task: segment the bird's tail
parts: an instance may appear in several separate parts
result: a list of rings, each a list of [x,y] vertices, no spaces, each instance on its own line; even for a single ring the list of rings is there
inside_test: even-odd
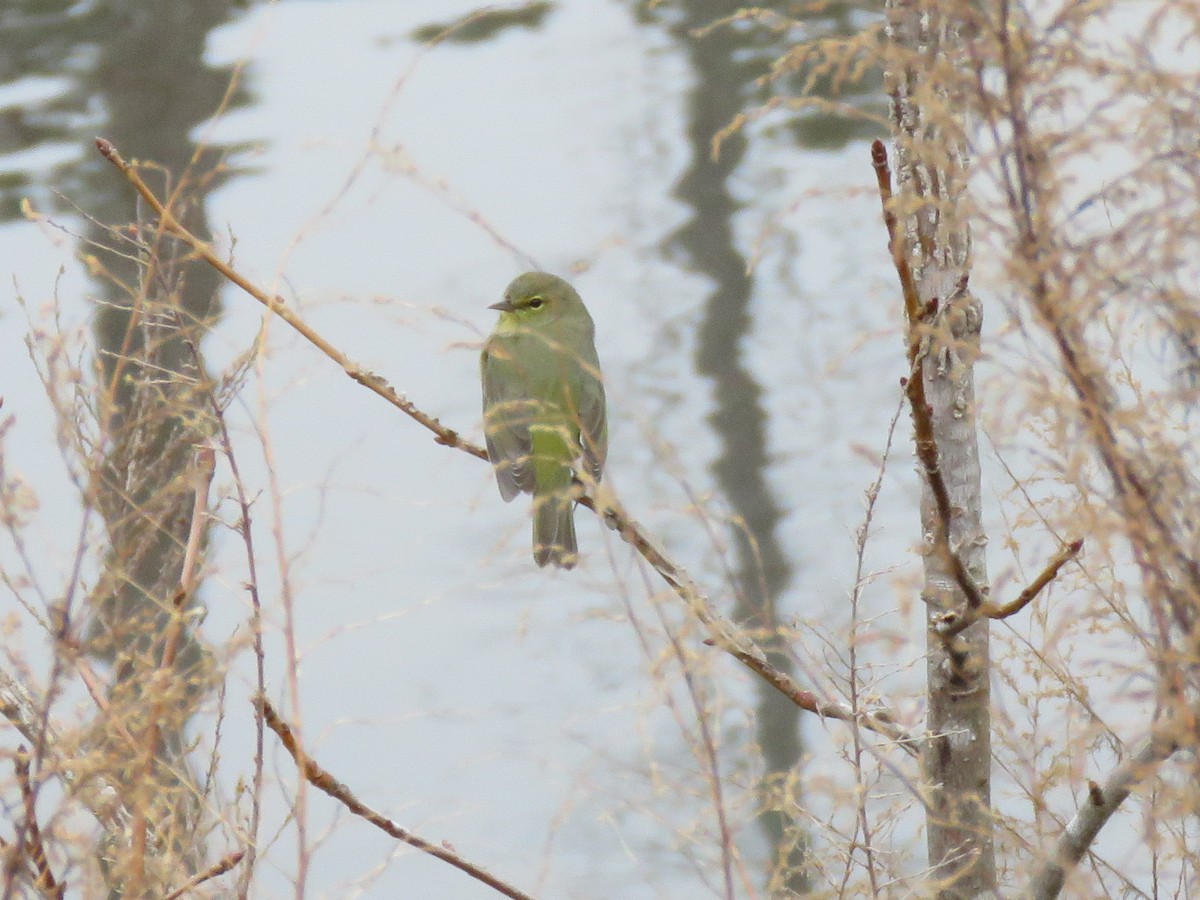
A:
[[[572,569],[578,561],[578,551],[573,513],[574,502],[568,490],[554,492],[547,496],[538,496],[534,499],[533,522],[533,556],[538,565],[544,567],[549,562],[562,569]]]
[[[551,563],[560,568],[572,569],[579,560],[573,514],[574,500],[571,493],[573,477],[571,461],[579,453],[563,427],[534,425],[531,429],[532,458],[535,477],[535,486],[533,502],[533,555],[539,567]]]

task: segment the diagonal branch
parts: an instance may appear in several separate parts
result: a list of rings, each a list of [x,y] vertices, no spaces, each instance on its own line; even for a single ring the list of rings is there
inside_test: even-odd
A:
[[[858,723],[862,727],[895,741],[910,754],[917,755],[917,739],[899,726],[885,710],[857,713],[843,703],[828,700],[810,690],[801,687],[794,679],[771,664],[756,643],[738,632],[735,626],[713,609],[709,600],[681,567],[674,563],[653,544],[638,524],[613,503],[599,504],[592,497],[582,496],[579,503],[601,515],[661,576],[685,603],[693,616],[708,630],[709,638],[704,642],[724,651],[776,689],[800,708],[823,717]]]
[[[1031,900],[1052,900],[1059,896],[1067,876],[1089,849],[1101,829],[1135,788],[1149,778],[1161,763],[1170,757],[1177,748],[1175,739],[1157,727],[1132,756],[1111,773],[1102,787],[1090,781],[1088,799],[1067,825],[1059,839],[1055,852],[1033,879],[1024,895]]]
[[[857,714],[843,704],[831,702],[800,686],[791,676],[770,664],[760,647],[719,614],[687,574],[656,547],[642,527],[610,498],[600,501],[585,495],[578,497],[579,504],[598,514],[659,573],[708,631],[710,645],[720,648],[783,694],[800,708],[824,717],[854,722],[900,744],[908,753],[916,754],[916,738],[896,723],[886,711]],[[189,245],[195,254],[281,319],[354,379],[433,433],[437,443],[449,446],[487,462],[487,452],[423,411],[389,385],[383,378],[362,368],[310,326],[278,297],[267,293],[219,257],[211,245],[186,229],[138,175],[136,166],[126,161],[108,139],[96,138],[98,152],[121,171],[158,217],[162,227]]]
[[[291,728],[280,716],[268,700],[260,696],[255,704],[266,724],[280,739],[306,780],[315,787],[344,805],[348,810],[393,837],[456,868],[513,900],[533,900],[529,895],[510,885],[456,853],[445,844],[436,845],[403,828],[365,804],[348,788],[316,763],[299,745]]]
[[[102,138],[96,138],[96,146],[100,153],[121,171],[158,217],[161,227],[186,242],[197,255],[231,282],[239,287],[284,321],[315,347],[340,366],[347,375],[378,395],[435,434],[436,442],[455,447],[481,459],[488,459],[485,451],[465,440],[457,433],[421,411],[378,376],[361,368],[346,355],[312,328],[277,296],[269,294],[257,286],[218,256],[211,245],[191,233],[158,198],[139,175],[135,166],[123,159],[112,143]]]
[[[1000,620],[1008,618],[1023,610],[1054,579],[1065,564],[1076,557],[1083,547],[1083,539],[1077,539],[1063,545],[1034,580],[1013,600],[1002,605],[987,602],[981,606],[949,611],[942,614],[935,623],[936,632],[946,639],[964,631],[981,618]]]
[[[229,871],[241,862],[247,851],[239,850],[228,854],[212,866],[188,880],[186,884],[166,895],[162,900],[179,900],[189,894],[198,886]]]

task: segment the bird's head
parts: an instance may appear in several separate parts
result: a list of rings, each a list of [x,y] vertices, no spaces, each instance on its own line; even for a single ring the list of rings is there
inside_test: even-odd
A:
[[[542,272],[527,272],[514,279],[506,289],[503,300],[488,307],[501,312],[502,323],[506,318],[514,325],[534,326],[575,314],[584,309],[582,302],[574,288],[564,280],[551,274]]]

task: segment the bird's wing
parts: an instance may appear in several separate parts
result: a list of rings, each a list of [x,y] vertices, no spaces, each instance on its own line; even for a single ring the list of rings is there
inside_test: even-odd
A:
[[[581,445],[587,462],[596,481],[600,480],[607,453],[608,436],[607,431],[606,400],[603,384],[599,376],[598,364],[585,366],[583,373],[582,387],[578,404]]]
[[[493,465],[502,499],[509,502],[520,492],[532,493],[535,485],[535,475],[531,460],[532,446],[529,427],[531,412],[524,375],[503,348],[495,347],[490,343],[483,351],[481,362],[485,437],[489,459]]]

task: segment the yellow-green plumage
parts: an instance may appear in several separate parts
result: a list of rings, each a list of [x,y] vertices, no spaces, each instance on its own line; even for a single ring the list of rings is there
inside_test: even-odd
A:
[[[595,348],[593,323],[577,292],[565,281],[547,273],[531,272],[517,277],[507,288],[503,301],[490,307],[500,311],[499,323],[485,344],[481,360],[485,438],[502,497],[507,502],[521,492],[533,494],[533,556],[540,567],[550,563],[569,570],[578,560],[571,491],[575,464],[582,459],[584,473],[599,482],[607,450],[605,397]]]

